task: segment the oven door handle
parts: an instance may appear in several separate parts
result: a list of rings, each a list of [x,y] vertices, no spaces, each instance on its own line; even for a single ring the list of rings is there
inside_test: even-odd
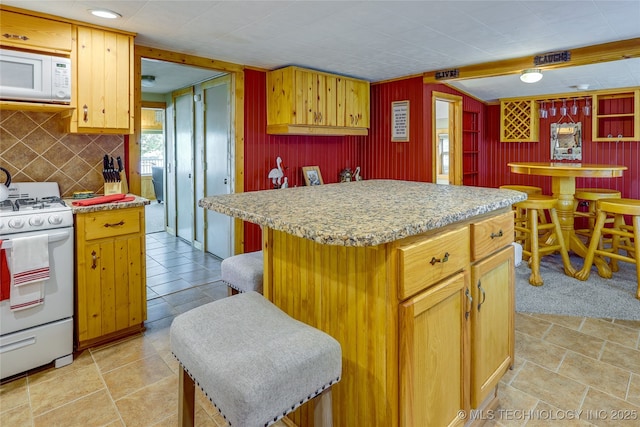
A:
[[[58,233],[50,234],[49,233],[48,238],[49,244],[59,241],[63,240],[70,236],[70,231],[67,231]],[[2,245],[0,249],[11,249],[12,247],[12,241],[10,240],[6,240],[2,242]]]

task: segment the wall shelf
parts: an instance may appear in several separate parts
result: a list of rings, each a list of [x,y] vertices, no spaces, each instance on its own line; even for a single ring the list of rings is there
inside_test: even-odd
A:
[[[640,90],[619,93],[599,94],[593,94],[593,110],[592,127],[593,131],[592,140],[596,142],[625,141],[640,141]]]
[[[463,111],[463,185],[475,186],[479,185],[478,174],[479,135],[480,135],[478,112]]]

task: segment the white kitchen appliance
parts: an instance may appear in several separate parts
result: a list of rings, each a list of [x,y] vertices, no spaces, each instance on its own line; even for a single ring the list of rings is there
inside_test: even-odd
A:
[[[70,104],[71,92],[71,62],[69,58],[7,49],[0,49],[0,99],[22,101],[51,103]]]
[[[0,236],[2,247],[10,258],[14,239],[45,234],[48,238],[49,268],[49,278],[44,285],[44,300],[42,304],[17,311],[11,310],[9,298],[0,302],[0,378],[5,378],[49,363],[54,361],[57,368],[72,363],[73,343],[73,322],[74,280],[73,267],[74,247],[73,216],[71,208],[61,200],[57,182],[41,182],[37,183],[12,183],[9,187],[9,198],[0,203]]]

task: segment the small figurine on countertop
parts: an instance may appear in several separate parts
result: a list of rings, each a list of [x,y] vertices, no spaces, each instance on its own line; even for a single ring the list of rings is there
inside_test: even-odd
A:
[[[282,184],[282,179],[284,176],[281,157],[278,156],[276,159],[277,168],[272,168],[267,177],[272,180],[273,188],[277,189],[281,188]]]
[[[350,182],[352,179],[353,174],[350,168],[346,168],[342,170],[339,175],[339,182]]]
[[[353,174],[353,180],[355,181],[359,181],[363,180],[363,178],[360,174],[360,166],[357,166],[354,173]]]

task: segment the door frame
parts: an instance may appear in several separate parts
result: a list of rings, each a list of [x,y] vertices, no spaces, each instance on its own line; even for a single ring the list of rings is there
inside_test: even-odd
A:
[[[131,193],[141,195],[141,172],[140,167],[141,153],[140,149],[141,133],[141,120],[142,98],[141,82],[143,58],[158,60],[199,67],[216,71],[223,71],[229,73],[232,79],[231,87],[233,104],[232,119],[233,135],[232,139],[235,156],[233,192],[238,193],[244,192],[244,73],[244,69],[242,65],[191,55],[143,46],[135,45],[134,50],[134,135],[127,135],[127,166],[129,173],[129,185]],[[233,227],[234,245],[235,253],[244,253],[244,230],[243,221],[235,218]]]
[[[432,182],[436,183],[438,173],[437,164],[438,156],[439,134],[436,121],[436,101],[448,102],[449,107],[448,123],[449,145],[449,183],[452,185],[462,185],[463,172],[462,127],[462,96],[455,95],[441,92],[433,91],[432,94],[432,158]]]

